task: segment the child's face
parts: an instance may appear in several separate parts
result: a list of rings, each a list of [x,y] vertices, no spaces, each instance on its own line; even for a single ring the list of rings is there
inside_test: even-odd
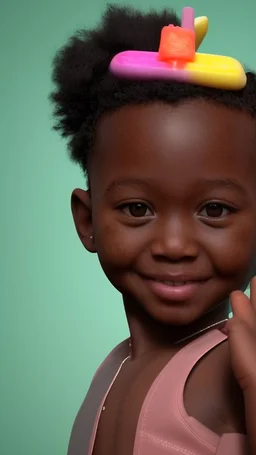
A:
[[[171,324],[187,324],[197,319],[212,307],[228,298],[232,290],[245,287],[255,270],[256,238],[256,122],[246,114],[217,105],[196,100],[173,106],[158,104],[139,106],[128,106],[103,118],[98,127],[90,172],[92,223],[90,227],[90,205],[87,199],[85,206],[80,203],[79,215],[76,220],[81,237],[92,229],[95,240],[95,247],[104,271],[114,286],[135,305],[139,305],[158,321]],[[83,210],[87,211],[87,216],[80,216]],[[85,226],[81,226],[85,218]]]

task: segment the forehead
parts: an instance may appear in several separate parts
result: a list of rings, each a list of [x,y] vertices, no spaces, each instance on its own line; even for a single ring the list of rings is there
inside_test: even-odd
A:
[[[210,174],[210,178],[225,177],[247,179],[254,178],[256,167],[256,159],[255,120],[245,113],[220,105],[198,100],[173,105],[161,104],[160,103],[144,105],[126,106],[111,114],[104,116],[98,125],[92,163],[92,177],[98,177],[103,182],[119,176],[125,178],[128,173],[138,177],[161,178],[189,180],[197,179],[201,176]]]

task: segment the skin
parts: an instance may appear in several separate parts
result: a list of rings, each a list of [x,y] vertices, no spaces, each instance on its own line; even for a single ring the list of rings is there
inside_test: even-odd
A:
[[[250,290],[250,299],[240,291],[236,291],[231,294],[231,304],[233,313],[233,317],[226,326],[225,330],[228,336],[228,340],[231,364],[233,372],[240,387],[243,393],[245,412],[246,427],[249,441],[250,455],[256,455],[256,428],[255,421],[256,399],[256,366],[255,368],[256,355],[256,278],[254,277],[251,283]]]
[[[72,197],[72,209],[75,223],[79,237],[88,251],[97,253],[104,272],[111,282],[122,294],[131,335],[133,359],[137,359],[161,348],[174,349],[174,342],[195,331],[227,316],[227,304],[230,294],[234,317],[227,327],[232,368],[245,397],[246,419],[252,454],[256,454],[255,427],[252,417],[252,411],[256,405],[256,365],[256,324],[255,320],[256,290],[253,296],[253,306],[241,292],[255,274],[256,242],[256,184],[255,121],[247,114],[221,106],[197,100],[173,106],[157,103],[140,106],[126,106],[102,118],[98,125],[95,143],[89,168],[90,191],[74,190]],[[160,297],[155,293],[150,280],[163,274],[187,274],[200,282],[194,294],[181,302]]]

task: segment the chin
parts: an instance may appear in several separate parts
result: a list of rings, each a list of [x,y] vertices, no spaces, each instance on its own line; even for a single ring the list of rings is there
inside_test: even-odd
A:
[[[218,305],[218,302],[223,302],[223,288],[216,296],[216,288],[215,295],[210,301],[206,297],[212,294],[216,285],[213,280],[194,286],[189,286],[185,289],[170,289],[154,283],[149,286],[145,286],[144,283],[130,275],[128,279],[122,280],[117,284],[116,280],[110,280],[112,284],[122,295],[126,309],[134,313],[138,312],[142,318],[147,316],[151,319],[161,324],[172,326],[186,326],[194,323],[205,315]],[[225,293],[225,299],[227,294]]]
[[[165,325],[176,326],[182,326],[189,325],[195,322],[201,318],[204,314],[204,310],[200,311],[197,306],[196,312],[194,309],[190,308],[185,305],[181,306],[181,305],[174,307],[168,307],[161,305],[161,307],[153,308],[145,308],[148,314],[156,321]]]
[[[176,302],[168,302],[154,298],[152,295],[147,296],[145,295],[131,295],[124,294],[128,297],[124,297],[124,302],[128,304],[129,308],[133,311],[137,309],[143,318],[143,314],[153,320],[161,324],[172,326],[180,326],[192,324],[202,317],[209,310],[211,306],[205,306],[205,300],[197,300],[196,302],[192,300],[183,302],[178,301]]]

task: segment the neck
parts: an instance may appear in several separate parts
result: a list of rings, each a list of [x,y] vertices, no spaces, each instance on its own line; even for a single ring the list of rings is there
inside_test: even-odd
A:
[[[178,345],[180,341],[190,341],[197,333],[202,331],[208,327],[221,321],[228,318],[229,308],[228,300],[224,302],[205,314],[198,320],[186,326],[175,326],[165,325],[153,319],[140,308],[128,299],[124,298],[124,304],[131,337],[131,354],[133,358],[139,357],[149,352],[161,349],[172,348],[174,351],[178,349]]]

